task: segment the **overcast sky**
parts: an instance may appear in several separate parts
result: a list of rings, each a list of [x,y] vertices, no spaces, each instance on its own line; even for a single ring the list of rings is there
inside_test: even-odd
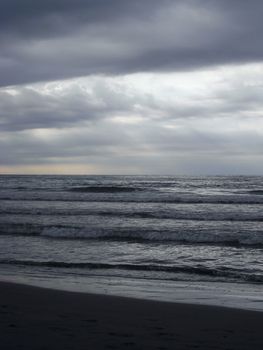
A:
[[[0,173],[129,174],[263,174],[263,46],[262,42],[263,24],[263,0],[257,0],[19,0],[0,0]]]

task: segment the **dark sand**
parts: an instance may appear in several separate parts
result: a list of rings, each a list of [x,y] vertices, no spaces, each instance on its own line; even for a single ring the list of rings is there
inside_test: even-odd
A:
[[[189,349],[198,349],[202,350],[211,349],[247,349],[252,350],[263,349],[263,312],[257,312],[215,307],[159,302],[58,291],[0,282],[0,348],[4,350],[13,349],[48,349],[72,349],[76,350],[81,349]]]

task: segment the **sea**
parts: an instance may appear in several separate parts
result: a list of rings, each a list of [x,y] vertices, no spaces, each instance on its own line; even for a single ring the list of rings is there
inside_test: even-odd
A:
[[[0,280],[59,289],[176,302],[204,304],[243,308],[263,311],[263,176],[206,176],[202,177],[178,176],[96,176],[0,175]]]

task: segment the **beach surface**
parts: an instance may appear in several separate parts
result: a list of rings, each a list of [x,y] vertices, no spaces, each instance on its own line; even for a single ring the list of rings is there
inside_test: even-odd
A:
[[[42,349],[93,349],[198,349],[202,350],[209,349],[254,349],[263,349],[262,327],[263,323],[263,312],[250,311],[220,307],[173,303],[144,300],[110,296],[61,291],[4,282],[0,282],[0,343],[2,349]]]

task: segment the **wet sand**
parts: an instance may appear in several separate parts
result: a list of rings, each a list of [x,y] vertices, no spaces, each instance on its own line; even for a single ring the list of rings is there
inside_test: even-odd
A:
[[[161,350],[170,349],[198,349],[202,350],[211,349],[240,350],[244,349],[255,350],[263,350],[263,312],[250,311],[218,307],[159,302],[127,298],[60,291],[9,283],[0,282],[0,345],[2,350],[15,349],[32,349],[51,350],[70,349],[74,350],[91,349],[157,349]]]

